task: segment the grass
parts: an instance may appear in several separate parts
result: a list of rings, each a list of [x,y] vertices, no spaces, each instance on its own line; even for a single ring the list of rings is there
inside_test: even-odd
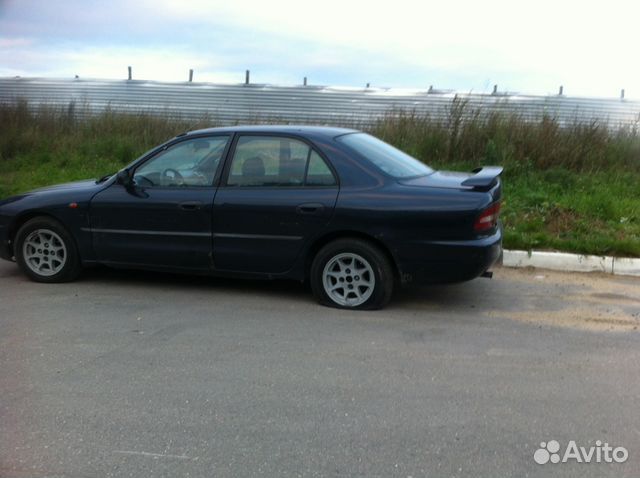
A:
[[[640,256],[640,198],[638,194],[640,174],[628,174],[621,171],[602,171],[580,174],[567,174],[566,170],[552,169],[505,179],[503,220],[505,224],[505,246],[514,249],[549,249],[600,255]]]
[[[640,134],[636,128],[613,129],[603,122],[579,123],[562,125],[552,118],[546,117],[536,122],[526,121],[514,114],[507,116],[469,110],[463,102],[454,101],[447,121],[443,123],[409,112],[393,112],[368,129],[371,133],[404,150],[435,168],[468,171],[481,165],[496,164],[505,166],[503,216],[505,227],[505,247],[516,249],[549,249],[601,255],[640,256]],[[121,114],[108,109],[85,120],[73,103],[66,109],[41,107],[34,110],[22,101],[14,105],[0,105],[0,198],[45,185],[99,176],[116,171],[150,148],[181,132],[217,124],[212,118],[204,117],[194,121],[173,115]]]

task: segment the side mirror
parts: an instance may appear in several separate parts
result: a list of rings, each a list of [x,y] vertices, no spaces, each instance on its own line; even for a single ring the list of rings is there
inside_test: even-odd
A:
[[[124,169],[122,169],[117,173],[116,180],[117,183],[124,186],[127,189],[132,187],[133,185],[133,181],[128,170]]]

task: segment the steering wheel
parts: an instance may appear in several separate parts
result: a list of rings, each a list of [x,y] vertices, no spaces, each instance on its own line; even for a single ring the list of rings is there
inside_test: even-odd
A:
[[[176,170],[172,168],[166,168],[162,173],[162,181],[163,183],[167,183],[166,179],[167,180],[174,181],[179,185],[183,185],[184,183],[184,179],[182,175]],[[171,175],[167,174],[171,172]]]

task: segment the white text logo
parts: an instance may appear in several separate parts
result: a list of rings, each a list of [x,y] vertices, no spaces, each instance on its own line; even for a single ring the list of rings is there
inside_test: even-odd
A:
[[[549,441],[540,443],[540,448],[535,451],[534,456],[535,462],[541,465],[549,463],[565,463],[573,461],[579,463],[624,463],[628,458],[628,450],[620,446],[615,448],[599,440],[595,441],[595,446],[586,447],[577,445],[575,441],[569,441],[564,451],[560,454],[560,443],[554,439]]]

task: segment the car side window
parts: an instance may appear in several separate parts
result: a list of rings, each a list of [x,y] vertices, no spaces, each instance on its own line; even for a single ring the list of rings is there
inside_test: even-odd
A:
[[[315,151],[311,151],[305,184],[309,186],[330,186],[337,185],[333,174],[323,159]]]
[[[135,170],[133,178],[135,183],[140,186],[147,187],[212,187],[215,175],[222,158],[229,137],[229,135],[189,139],[173,145],[162,151]]]
[[[335,178],[323,159],[307,144],[299,140],[283,137],[253,136],[242,136],[238,139],[232,160],[227,181],[227,186],[252,187],[291,187],[316,186],[329,186],[336,185]]]

